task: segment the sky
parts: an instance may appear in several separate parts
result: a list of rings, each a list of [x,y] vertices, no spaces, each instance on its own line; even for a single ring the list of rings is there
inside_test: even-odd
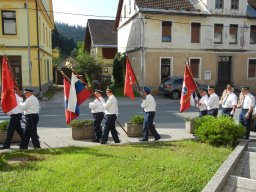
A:
[[[79,25],[86,26],[87,22],[87,19],[115,19],[118,3],[119,0],[52,0],[53,2],[54,20],[58,22],[67,23],[70,25]],[[106,17],[102,17],[84,16],[82,15],[88,15],[105,16],[109,16],[110,18]],[[83,14],[81,15],[71,15],[73,14]],[[62,14],[64,13],[73,13],[71,14]],[[64,12],[62,13],[56,13],[58,12]]]

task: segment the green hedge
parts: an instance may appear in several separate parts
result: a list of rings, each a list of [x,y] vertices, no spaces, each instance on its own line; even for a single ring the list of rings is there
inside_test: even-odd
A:
[[[71,121],[70,126],[73,128],[83,128],[84,125],[93,125],[93,120],[89,119],[85,120],[75,120]]]
[[[220,116],[216,118],[212,116],[204,116],[201,118],[196,118],[194,121],[196,128],[195,134],[199,139],[200,141],[208,143],[212,145],[219,146],[223,145],[234,146],[238,143],[238,139],[240,139],[244,137],[246,131],[245,127],[240,124],[236,123],[234,119],[233,119],[228,116]]]
[[[144,116],[142,115],[135,115],[131,117],[130,122],[132,124],[143,124],[144,120]]]
[[[8,124],[9,124],[9,120],[5,120],[5,121],[0,122],[0,130],[7,130]]]

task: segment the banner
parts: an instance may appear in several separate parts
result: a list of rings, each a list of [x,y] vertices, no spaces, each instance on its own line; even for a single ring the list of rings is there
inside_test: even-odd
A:
[[[124,87],[124,95],[130,97],[133,101],[134,99],[133,85],[136,83],[136,78],[131,65],[129,60],[127,56],[126,57],[126,71]]]

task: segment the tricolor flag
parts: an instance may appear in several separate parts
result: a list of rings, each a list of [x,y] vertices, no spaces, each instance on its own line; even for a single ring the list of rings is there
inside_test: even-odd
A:
[[[134,85],[136,81],[136,78],[133,70],[129,60],[127,56],[126,57],[126,72],[125,79],[124,90],[124,94],[125,96],[129,96],[133,101],[134,99],[133,85]]]
[[[1,100],[2,110],[4,113],[8,113],[18,105],[16,98],[14,89],[15,87],[15,85],[14,80],[12,75],[11,70],[9,67],[8,61],[5,55],[3,56],[2,65],[2,81]]]
[[[188,65],[186,63],[184,75],[184,79],[183,83],[181,96],[180,103],[180,112],[184,112],[186,110],[190,108],[190,104],[191,94],[196,91],[197,87],[197,85],[193,79],[193,78]]]

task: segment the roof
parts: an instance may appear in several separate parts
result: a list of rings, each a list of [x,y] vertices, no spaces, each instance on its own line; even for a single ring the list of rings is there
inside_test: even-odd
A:
[[[114,31],[114,26],[115,20],[103,20],[89,19],[87,25],[88,32],[90,33],[91,38],[93,46],[108,46],[117,47],[117,33],[118,32]]]

